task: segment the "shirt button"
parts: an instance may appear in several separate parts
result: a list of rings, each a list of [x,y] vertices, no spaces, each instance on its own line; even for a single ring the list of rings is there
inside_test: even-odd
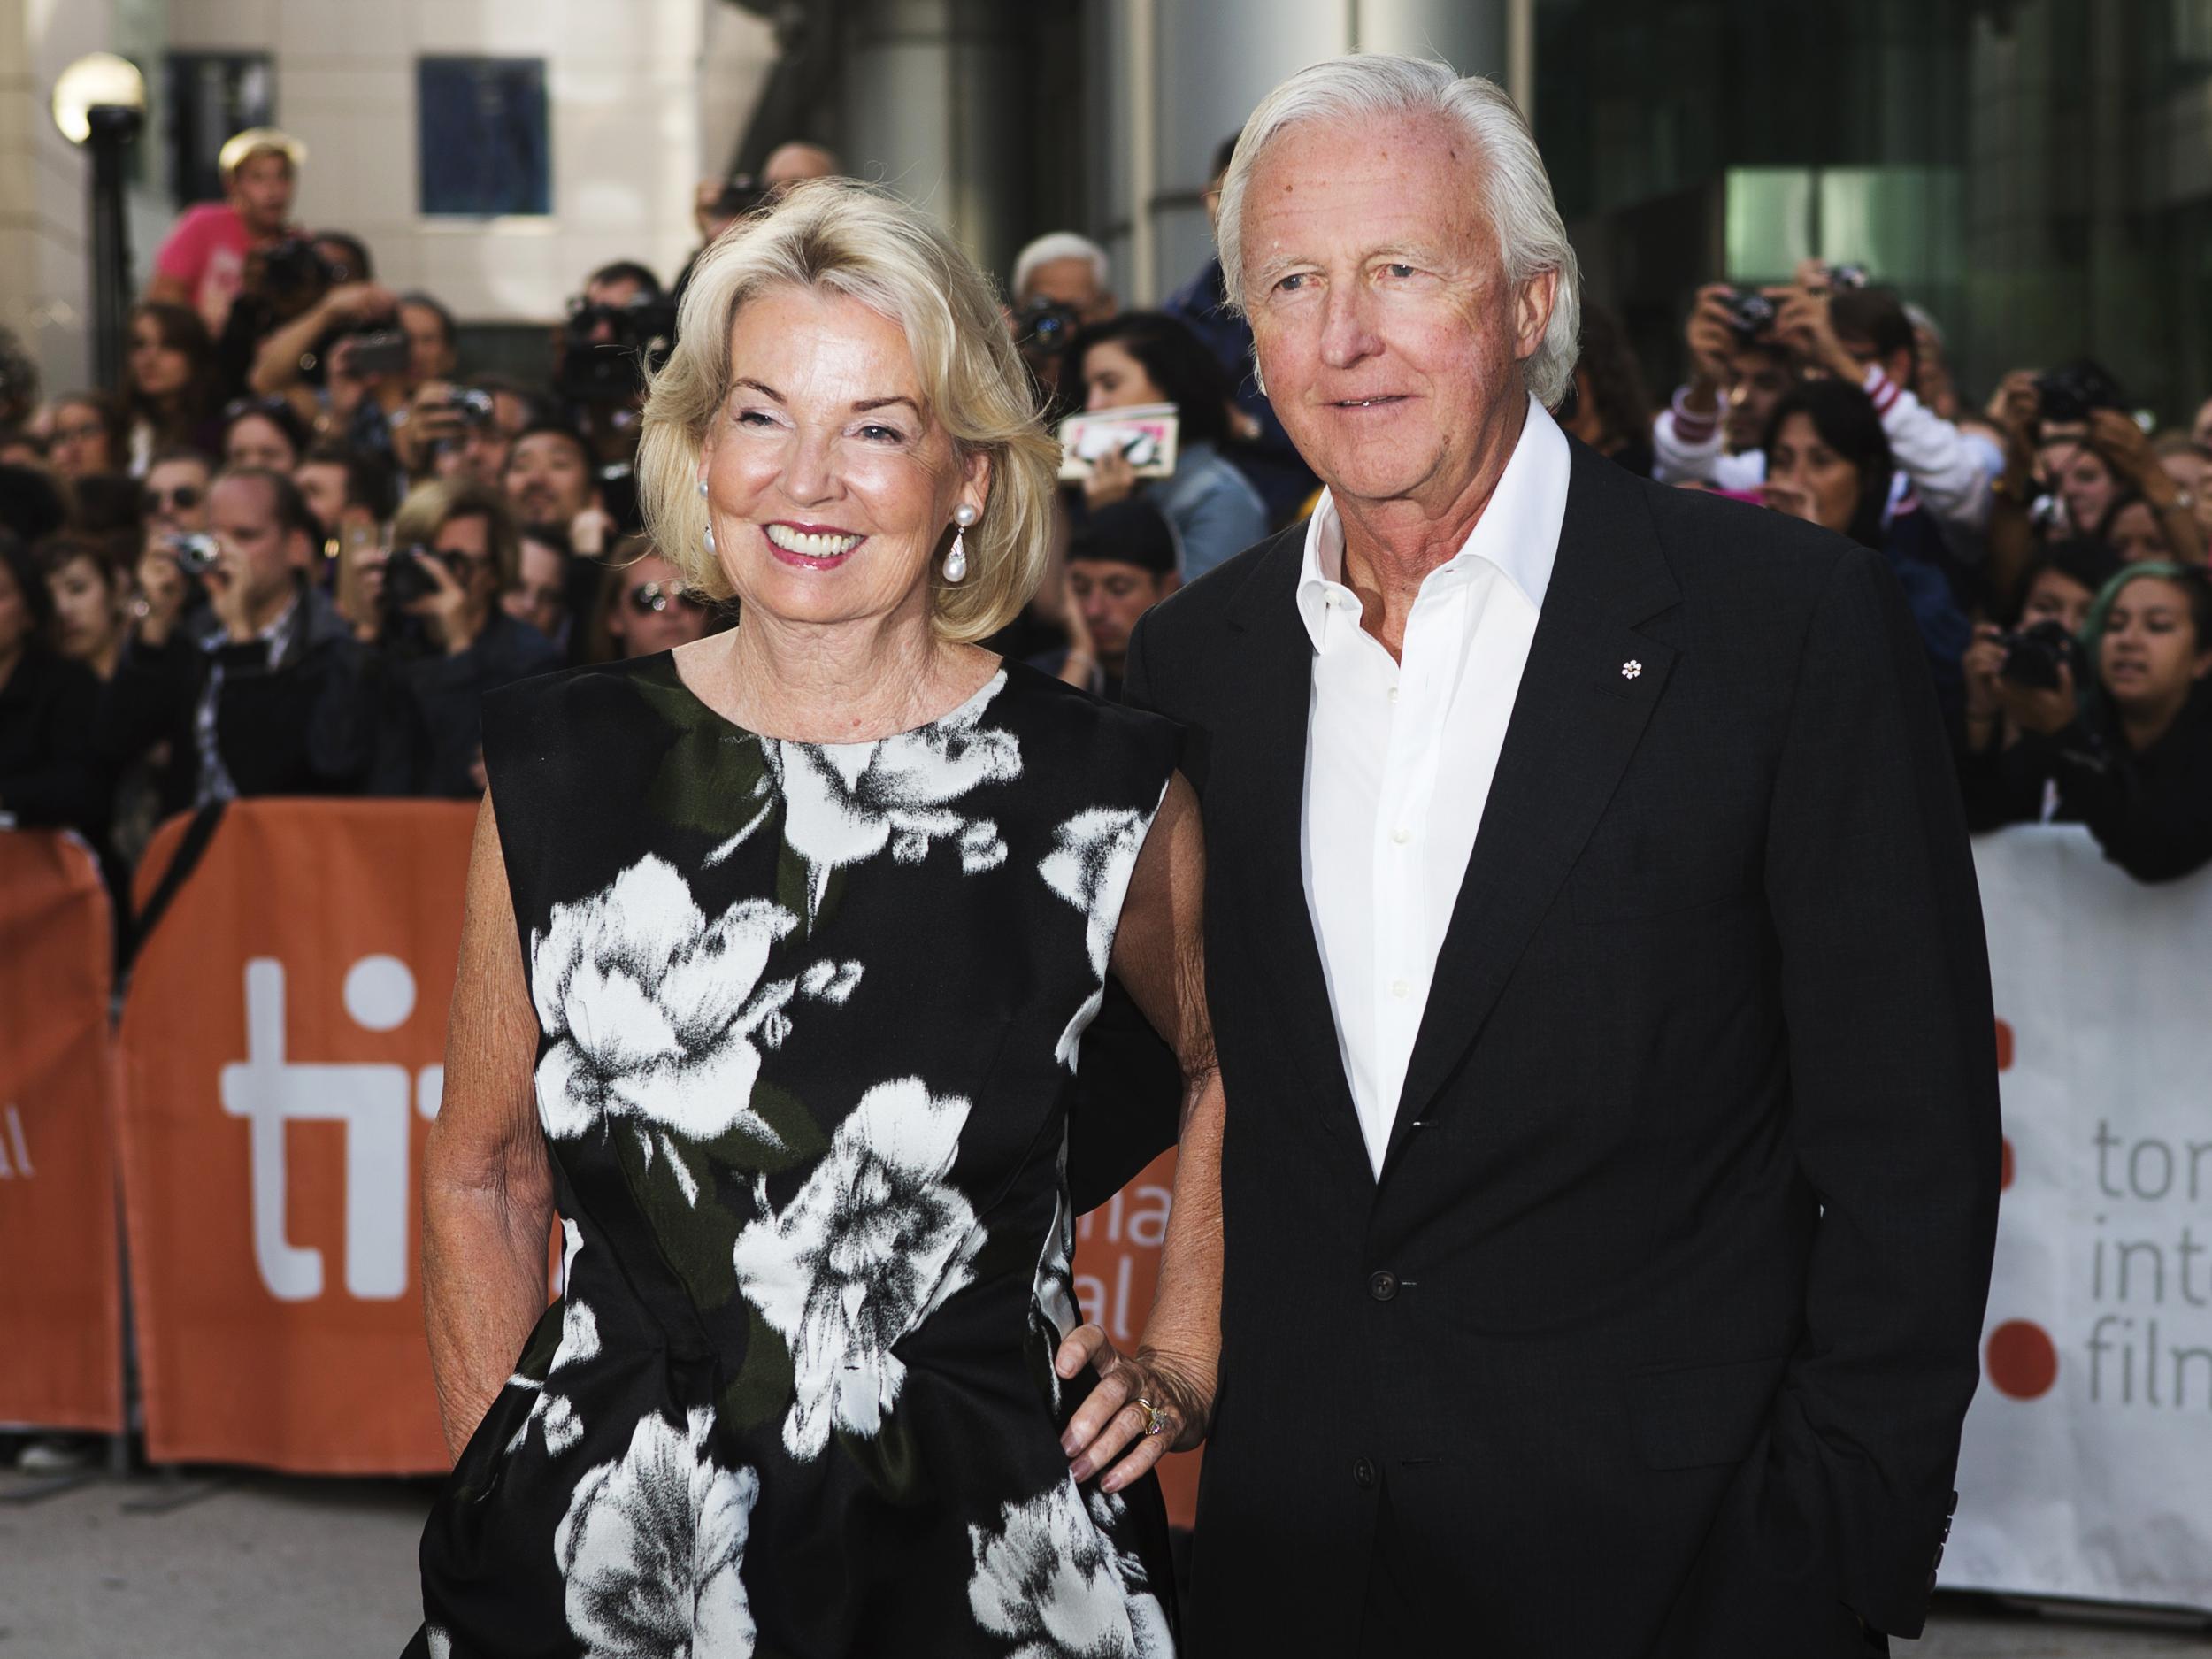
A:
[[[1388,688],[1387,698],[1392,704],[1395,704],[1399,701],[1400,690],[1398,687],[1394,685]]]
[[[1371,1461],[1364,1457],[1357,1458],[1353,1466],[1353,1478],[1356,1486],[1362,1488],[1372,1488],[1376,1480],[1376,1471]]]
[[[1387,1302],[1394,1298],[1399,1287],[1399,1282],[1390,1271],[1385,1271],[1376,1272],[1371,1276],[1369,1286],[1371,1297],[1378,1302]]]
[[[1406,845],[1410,840],[1410,831],[1402,826],[1394,831],[1392,838],[1394,843],[1400,845]]]
[[[1399,998],[1408,997],[1410,988],[1409,982],[1402,979],[1393,981],[1390,988],[1393,995]]]

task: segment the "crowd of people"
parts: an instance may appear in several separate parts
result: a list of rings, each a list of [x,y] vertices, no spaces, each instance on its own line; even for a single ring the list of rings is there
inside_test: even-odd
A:
[[[162,818],[242,795],[366,794],[467,798],[484,788],[477,706],[498,685],[560,666],[659,651],[733,625],[641,536],[632,470],[649,363],[673,335],[683,283],[625,259],[585,274],[538,381],[465,372],[455,317],[434,295],[386,288],[361,238],[295,222],[299,148],[265,127],[235,136],[221,156],[227,199],[188,209],[163,245],[130,323],[120,385],[46,395],[19,344],[0,338],[0,815],[19,825],[73,826],[101,849],[118,888]],[[2212,859],[2212,400],[2185,430],[2153,431],[2111,376],[2087,360],[2008,374],[1978,406],[1952,380],[1939,322],[1858,270],[1806,265],[1786,287],[1701,289],[1683,331],[1688,380],[1662,404],[1648,395],[1633,342],[1601,306],[1586,306],[1573,389],[1557,413],[1572,434],[1630,470],[1816,522],[1882,552],[1899,579],[1948,718],[1971,826],[2078,820],[2137,878],[2170,879]],[[1057,230],[1023,249],[1007,280],[1007,321],[1036,380],[1044,419],[1171,406],[1180,436],[1164,475],[1108,451],[1062,488],[1056,555],[1034,606],[995,644],[1076,684],[1116,695],[1132,628],[1149,606],[1310,510],[1317,489],[1253,373],[1251,339],[1212,260],[1156,311],[1124,310],[1095,242]],[[702,244],[796,181],[837,170],[828,151],[791,143],[753,180],[703,185],[695,206]],[[1233,140],[1217,157],[1210,213]]]

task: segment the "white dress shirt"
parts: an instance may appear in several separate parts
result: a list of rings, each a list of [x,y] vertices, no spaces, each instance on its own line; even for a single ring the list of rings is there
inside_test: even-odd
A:
[[[1407,622],[1400,662],[1361,627],[1362,603],[1343,583],[1344,531],[1325,491],[1310,520],[1296,602],[1314,649],[1302,834],[1303,886],[1331,997],[1342,1058],[1371,1166],[1379,1174],[1444,934],[1472,850],[1555,561],[1568,494],[1570,449],[1557,424],[1532,396],[1524,432],[1489,503],[1458,554],[1424,578]]]

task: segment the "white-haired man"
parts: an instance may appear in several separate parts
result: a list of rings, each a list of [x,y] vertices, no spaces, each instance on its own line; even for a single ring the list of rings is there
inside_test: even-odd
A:
[[[1993,1017],[1974,875],[1923,651],[1882,556],[1778,514],[1648,485],[1567,439],[1545,410],[1568,386],[1576,352],[1577,266],[1525,123],[1499,89],[1434,64],[1368,56],[1317,65],[1270,94],[1247,124],[1224,188],[1218,230],[1227,290],[1250,317],[1264,389],[1327,491],[1310,522],[1248,551],[1149,614],[1129,647],[1127,698],[1184,721],[1208,835],[1208,979],[1226,1097],[1222,1387],[1199,1502],[1188,1651],[1202,1659],[1247,1653],[1807,1658],[1860,1653],[1919,1629],[1947,1517],[1992,1255],[1999,1161]]]
[[[1071,231],[1057,231],[1035,238],[1018,253],[1010,288],[1017,309],[1041,301],[1068,308],[1082,324],[1102,321],[1115,316],[1118,304],[1111,289],[1108,255],[1094,241]]]

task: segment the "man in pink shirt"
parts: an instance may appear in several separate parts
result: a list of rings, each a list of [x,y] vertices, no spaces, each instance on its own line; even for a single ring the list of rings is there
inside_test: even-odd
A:
[[[232,303],[242,285],[247,258],[253,250],[299,233],[289,224],[298,169],[306,156],[303,145],[276,128],[259,127],[240,132],[226,142],[218,159],[227,191],[225,202],[199,204],[184,211],[162,246],[146,298],[189,305],[201,314],[212,334],[220,336]]]

